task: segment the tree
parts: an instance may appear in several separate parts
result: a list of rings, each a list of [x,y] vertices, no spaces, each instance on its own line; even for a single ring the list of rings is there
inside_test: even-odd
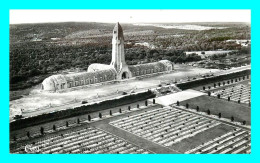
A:
[[[207,111],[208,116],[209,115],[211,114],[211,113],[209,109]]]
[[[221,114],[220,112],[218,115],[220,119],[222,115]]]
[[[220,94],[217,95],[218,99],[220,99]]]
[[[120,107],[119,112],[120,113],[122,113],[122,109]]]
[[[44,135],[44,128],[42,126],[40,129],[41,134]]]
[[[53,131],[56,131],[56,127],[57,126],[53,125]]]
[[[131,110],[131,106],[128,106],[128,110],[130,111]]]
[[[137,104],[137,108],[139,108],[139,104]]]
[[[181,105],[180,104],[179,100],[178,102],[177,100],[177,106]]]
[[[155,99],[153,99],[153,104],[155,104]]]
[[[77,124],[80,124],[80,119],[78,117],[77,122]]]
[[[199,106],[196,107],[197,113],[199,110]]]
[[[148,101],[146,99],[145,104],[145,106],[148,106]]]
[[[231,119],[232,123],[234,121],[234,117],[232,115]]]
[[[102,113],[99,113],[99,118],[102,118]]]
[[[188,109],[189,108],[189,104],[187,102],[186,104],[186,108]]]
[[[69,124],[67,120],[66,123],[66,127],[69,127]]]
[[[88,121],[91,121],[91,117],[92,116],[88,115]]]
[[[109,114],[110,114],[111,117],[112,115],[112,111],[111,109]]]
[[[208,95],[209,96],[211,96],[211,92],[209,90]]]
[[[30,138],[30,132],[28,130],[27,135],[27,137]]]

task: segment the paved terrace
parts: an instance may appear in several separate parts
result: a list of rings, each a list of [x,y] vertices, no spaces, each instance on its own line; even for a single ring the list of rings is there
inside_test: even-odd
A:
[[[239,71],[246,69],[250,69],[250,65],[224,71],[221,70],[211,69],[198,68],[185,65],[175,65],[175,71],[171,73],[156,76],[137,80],[127,80],[119,83],[104,85],[100,85],[67,92],[59,93],[54,93],[40,92],[39,89],[32,90],[30,95],[24,97],[10,102],[10,110],[14,111],[21,108],[25,109],[23,114],[25,117],[38,115],[43,113],[47,113],[53,111],[61,110],[69,108],[80,105],[82,100],[86,100],[89,102],[100,101],[108,99],[115,97],[121,96],[122,91],[128,92],[132,90],[136,92],[146,90],[151,88],[155,88],[164,81],[183,81],[188,78],[195,77],[204,74],[213,73],[216,75],[234,72]],[[9,114],[12,116],[12,113]]]

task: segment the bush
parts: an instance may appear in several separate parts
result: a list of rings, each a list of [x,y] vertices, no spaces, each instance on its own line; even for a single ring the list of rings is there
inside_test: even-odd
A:
[[[251,71],[249,70],[243,70],[245,71],[236,72],[228,74],[225,74],[217,76],[213,76],[209,77],[194,81],[184,82],[186,83],[181,83],[177,84],[177,88],[178,87],[183,90],[189,89],[191,88],[198,87],[202,85],[209,84],[209,83],[220,82],[218,83],[219,87],[221,85],[220,81],[227,80],[243,76],[249,74],[251,74]]]
[[[87,101],[83,101],[80,103],[84,104],[89,103]]]

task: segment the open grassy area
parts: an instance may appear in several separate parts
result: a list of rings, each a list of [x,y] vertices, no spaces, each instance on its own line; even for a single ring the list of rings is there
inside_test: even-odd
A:
[[[240,104],[234,102],[228,101],[227,101],[224,99],[218,99],[210,96],[204,95],[205,96],[201,96],[187,100],[180,102],[180,106],[181,105],[185,106],[188,102],[189,106],[189,108],[196,109],[197,106],[199,106],[199,110],[205,112],[206,112],[209,110],[210,110],[210,114],[218,115],[220,112],[222,117],[230,119],[233,115],[234,119],[234,121],[243,122],[241,121],[246,121],[247,124],[251,125],[251,110],[250,108]]]

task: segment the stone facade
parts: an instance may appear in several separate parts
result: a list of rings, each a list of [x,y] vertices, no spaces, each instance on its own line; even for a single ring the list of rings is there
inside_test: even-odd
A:
[[[47,91],[54,92],[71,88],[81,86],[99,83],[117,80],[121,80],[144,75],[152,74],[156,74],[162,72],[169,72],[173,70],[173,63],[167,60],[162,60],[158,62],[128,66],[125,61],[124,44],[124,40],[123,31],[121,26],[118,22],[113,30],[112,47],[112,59],[110,65],[100,64],[98,63],[92,64],[88,67],[88,71],[86,72],[68,74],[62,75],[64,74],[53,75],[45,79],[42,83],[42,90]]]

